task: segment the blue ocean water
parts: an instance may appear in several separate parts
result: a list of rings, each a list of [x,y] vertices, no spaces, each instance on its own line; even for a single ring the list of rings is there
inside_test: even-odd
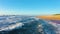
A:
[[[51,24],[50,24],[44,20],[34,17],[26,16],[21,16],[17,15],[19,16],[15,15],[13,16],[9,15],[11,16],[0,16],[0,34],[56,34],[56,32],[55,27]]]

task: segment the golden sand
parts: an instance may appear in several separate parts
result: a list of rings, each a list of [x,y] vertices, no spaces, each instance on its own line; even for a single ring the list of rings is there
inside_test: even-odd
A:
[[[60,20],[60,15],[50,15],[48,16],[38,16],[36,17],[48,20]]]

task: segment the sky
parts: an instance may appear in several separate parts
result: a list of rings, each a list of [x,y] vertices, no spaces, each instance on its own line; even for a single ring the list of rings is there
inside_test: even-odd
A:
[[[60,0],[0,0],[0,15],[46,15],[55,14],[59,14],[60,12]]]

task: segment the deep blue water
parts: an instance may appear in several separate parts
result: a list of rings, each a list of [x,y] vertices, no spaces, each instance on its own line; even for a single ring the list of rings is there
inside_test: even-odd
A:
[[[54,31],[56,31],[54,26],[53,26],[44,20],[33,17],[27,16],[0,16],[0,34],[56,34],[56,32]],[[14,28],[12,28],[13,25]],[[11,27],[10,28],[10,26],[11,26]]]

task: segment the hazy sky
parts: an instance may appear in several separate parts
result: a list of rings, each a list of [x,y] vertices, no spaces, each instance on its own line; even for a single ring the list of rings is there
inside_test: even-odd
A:
[[[41,15],[48,14],[46,15],[51,14],[60,13],[60,0],[0,0],[0,15],[3,14],[13,14],[26,15]]]

